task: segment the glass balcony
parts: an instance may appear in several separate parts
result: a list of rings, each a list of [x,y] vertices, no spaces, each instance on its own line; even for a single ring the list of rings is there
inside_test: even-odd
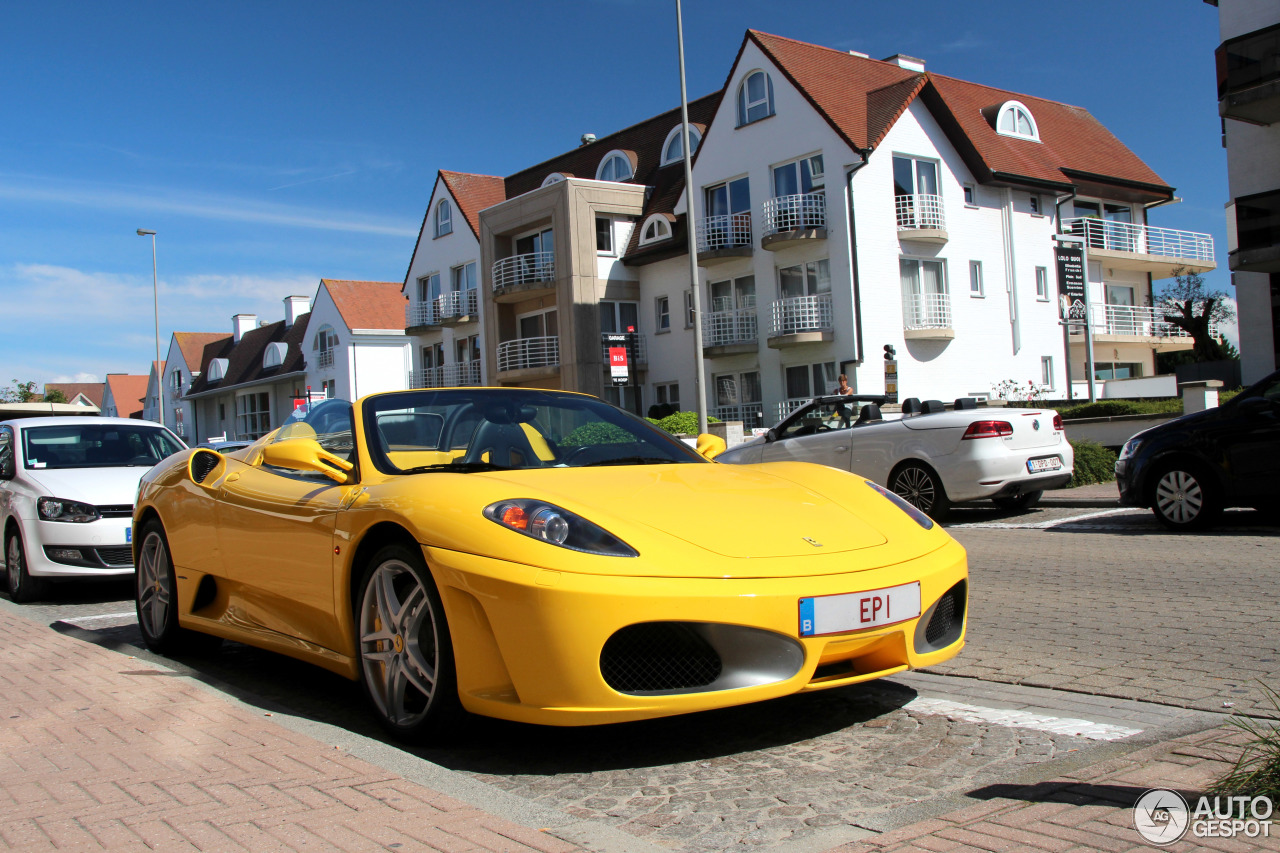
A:
[[[1280,120],[1280,26],[1273,26],[1223,42],[1215,52],[1218,84],[1219,110],[1221,116],[1257,124],[1272,124]]]

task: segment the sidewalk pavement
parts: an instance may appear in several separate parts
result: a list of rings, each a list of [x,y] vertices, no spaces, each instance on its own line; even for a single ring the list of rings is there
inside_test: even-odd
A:
[[[479,851],[567,853],[584,849],[550,832],[495,815],[274,722],[270,718],[163,669],[57,632],[0,606],[0,634],[7,638],[0,656],[0,688],[7,722],[0,730],[0,848],[27,851],[63,850],[268,851]],[[1132,826],[1132,805],[1147,788],[1168,787],[1191,794],[1221,773],[1242,742],[1238,730],[1226,725],[1149,747],[1031,786],[1001,785],[975,792],[976,805],[838,848],[831,853],[896,853],[900,851],[1148,851]],[[1178,851],[1202,848],[1248,853],[1280,845],[1276,838],[1265,842],[1242,839],[1184,841],[1165,849]],[[630,844],[602,844],[599,850],[631,848]]]

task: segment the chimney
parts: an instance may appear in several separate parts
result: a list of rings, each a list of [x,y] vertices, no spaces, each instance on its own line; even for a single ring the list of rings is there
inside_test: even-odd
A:
[[[309,312],[309,297],[296,295],[284,297],[284,315],[286,328],[291,328],[298,317]]]
[[[580,147],[588,145],[595,142],[597,137],[594,133],[584,133],[580,139]]]
[[[919,73],[925,72],[925,60],[902,54],[896,54],[882,61],[893,63],[904,69]]]
[[[252,330],[258,326],[258,318],[256,314],[238,314],[233,316],[233,342],[238,344],[245,333]]]

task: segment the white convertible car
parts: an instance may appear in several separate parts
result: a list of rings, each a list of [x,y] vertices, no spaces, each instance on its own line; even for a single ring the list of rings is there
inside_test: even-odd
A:
[[[1061,417],[1051,409],[980,408],[974,398],[960,398],[950,410],[939,400],[905,399],[900,417],[883,418],[880,409],[884,397],[830,396],[815,399],[796,410],[763,436],[720,454],[716,461],[740,464],[789,460],[813,462],[851,471],[882,484],[931,516],[941,518],[954,503],[989,499],[1005,509],[1022,509],[1036,504],[1044,490],[1066,487],[1072,476],[1073,451],[1064,433]]]

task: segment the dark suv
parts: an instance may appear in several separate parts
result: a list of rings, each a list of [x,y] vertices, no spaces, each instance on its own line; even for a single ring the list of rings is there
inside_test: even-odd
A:
[[[1174,530],[1204,529],[1212,525],[1227,506],[1247,506],[1276,511],[1280,493],[1280,370],[1245,390],[1222,406],[1187,415],[1138,433],[1125,444],[1114,467],[1122,505],[1150,507],[1161,523]]]

